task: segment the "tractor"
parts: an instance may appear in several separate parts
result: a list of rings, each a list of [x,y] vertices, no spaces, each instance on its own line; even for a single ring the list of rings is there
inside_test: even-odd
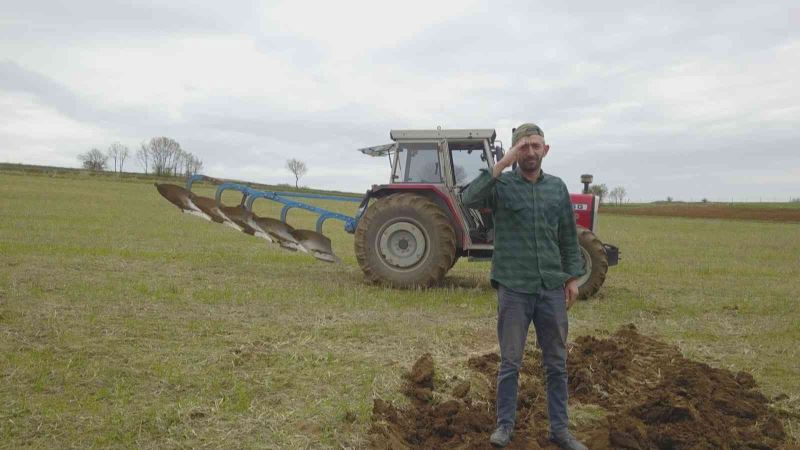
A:
[[[392,172],[388,184],[374,185],[360,198],[292,192],[261,191],[245,184],[218,180],[200,175],[189,177],[186,189],[175,185],[157,184],[158,191],[181,210],[231,227],[278,244],[284,249],[307,252],[323,261],[337,261],[328,238],[322,235],[322,225],[328,218],[343,221],[346,232],[354,234],[355,257],[367,280],[398,288],[430,287],[438,284],[461,256],[473,261],[490,261],[493,249],[494,230],[491,210],[478,210],[465,207],[460,195],[482,169],[492,170],[494,163],[502,158],[504,150],[493,129],[437,129],[433,130],[390,130],[391,143],[359,149],[364,154],[375,157],[388,157]],[[595,294],[603,284],[609,266],[618,264],[619,248],[601,242],[595,234],[599,200],[589,192],[592,175],[582,175],[583,193],[571,195],[586,274],[578,280],[580,298],[588,298]],[[360,202],[356,215],[351,218],[295,199],[300,198]],[[285,222],[291,208],[300,208],[319,214],[315,230],[295,230]],[[280,220],[257,217],[252,211],[252,203],[260,197],[284,204]],[[199,179],[218,183],[215,199],[199,197],[191,191],[192,183]],[[229,189],[242,192],[242,200],[239,206],[226,206],[221,203],[222,193]]]

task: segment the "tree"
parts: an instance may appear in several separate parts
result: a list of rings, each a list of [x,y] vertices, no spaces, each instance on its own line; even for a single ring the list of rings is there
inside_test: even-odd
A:
[[[158,176],[169,175],[174,174],[177,167],[176,160],[179,158],[182,151],[179,143],[173,139],[166,137],[153,137],[147,144],[151,167],[154,174]]]
[[[184,155],[183,168],[184,172],[187,177],[194,175],[198,173],[202,170],[203,165],[202,161],[191,153],[186,152]]]
[[[199,158],[193,157],[193,159],[191,167],[191,171],[192,175],[197,174],[203,170],[203,162]]]
[[[193,154],[182,149],[179,143],[173,139],[166,137],[154,137],[148,141],[142,142],[139,149],[136,153],[137,160],[147,174],[149,169],[153,174],[158,176],[181,175],[190,176],[198,173],[202,170],[203,162]]]
[[[146,143],[142,142],[139,149],[136,153],[136,157],[139,163],[142,167],[144,169],[144,173],[147,175],[148,171],[149,153],[150,155],[149,149]]]
[[[95,147],[93,149],[85,153],[78,156],[78,159],[81,161],[84,168],[89,170],[96,171],[100,171],[105,170],[106,164],[107,164],[108,156]]]
[[[293,158],[286,161],[286,168],[295,176],[296,180],[296,188],[299,188],[299,180],[307,171],[307,167],[305,163],[299,160]]]
[[[124,164],[124,160],[128,157],[129,151],[127,147],[118,142],[115,142],[109,146],[108,153],[107,151],[108,156],[114,160],[114,172],[122,172],[122,168]]]
[[[612,189],[608,192],[607,197],[609,201],[610,202],[614,204],[618,204],[618,195],[617,188],[613,188],[615,189]]]
[[[117,155],[118,157],[117,149],[112,145],[107,151],[107,157],[114,160],[114,172],[116,172],[117,168]]]
[[[613,201],[618,205],[623,203],[626,196],[626,191],[624,187],[618,186],[613,189],[608,195],[609,199]]]
[[[607,186],[604,184],[595,184],[590,186],[591,193],[599,197],[600,203],[604,203],[603,202],[609,192]]]
[[[119,156],[119,172],[123,172],[123,168],[125,160],[127,159],[130,154],[129,148],[125,146],[121,146],[123,147],[119,150],[118,158]]]
[[[179,168],[182,168],[183,164],[183,160],[185,159],[185,155],[184,151],[179,147],[175,152],[172,158],[172,166],[170,170],[172,175],[177,175],[179,172]]]

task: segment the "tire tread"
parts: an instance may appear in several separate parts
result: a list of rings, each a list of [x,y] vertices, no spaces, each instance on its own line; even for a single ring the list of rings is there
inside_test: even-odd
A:
[[[359,221],[354,238],[354,249],[357,261],[367,280],[373,283],[381,283],[400,288],[428,287],[440,282],[452,266],[456,253],[456,237],[448,216],[441,208],[428,198],[415,193],[398,193],[381,198],[371,205]],[[431,252],[436,251],[438,255],[431,255],[438,259],[434,267],[423,274],[417,279],[410,282],[405,281],[385,279],[370,262],[369,254],[371,246],[368,240],[367,235],[372,226],[380,226],[372,223],[387,210],[399,209],[410,208],[429,218],[433,224],[434,231],[440,238],[440,244],[438,249],[430,249]]]

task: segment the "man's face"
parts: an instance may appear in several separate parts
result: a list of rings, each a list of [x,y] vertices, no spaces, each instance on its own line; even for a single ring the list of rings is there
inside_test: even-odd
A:
[[[524,137],[520,142],[518,149],[517,163],[523,172],[536,172],[541,166],[541,161],[545,157],[549,150],[549,145],[546,145],[543,138],[538,135]]]

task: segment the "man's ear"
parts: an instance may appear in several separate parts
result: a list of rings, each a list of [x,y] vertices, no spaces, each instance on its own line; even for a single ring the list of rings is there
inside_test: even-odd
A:
[[[546,144],[545,144],[543,148],[544,150],[542,157],[543,155],[543,157],[547,155],[549,151],[550,146]]]

